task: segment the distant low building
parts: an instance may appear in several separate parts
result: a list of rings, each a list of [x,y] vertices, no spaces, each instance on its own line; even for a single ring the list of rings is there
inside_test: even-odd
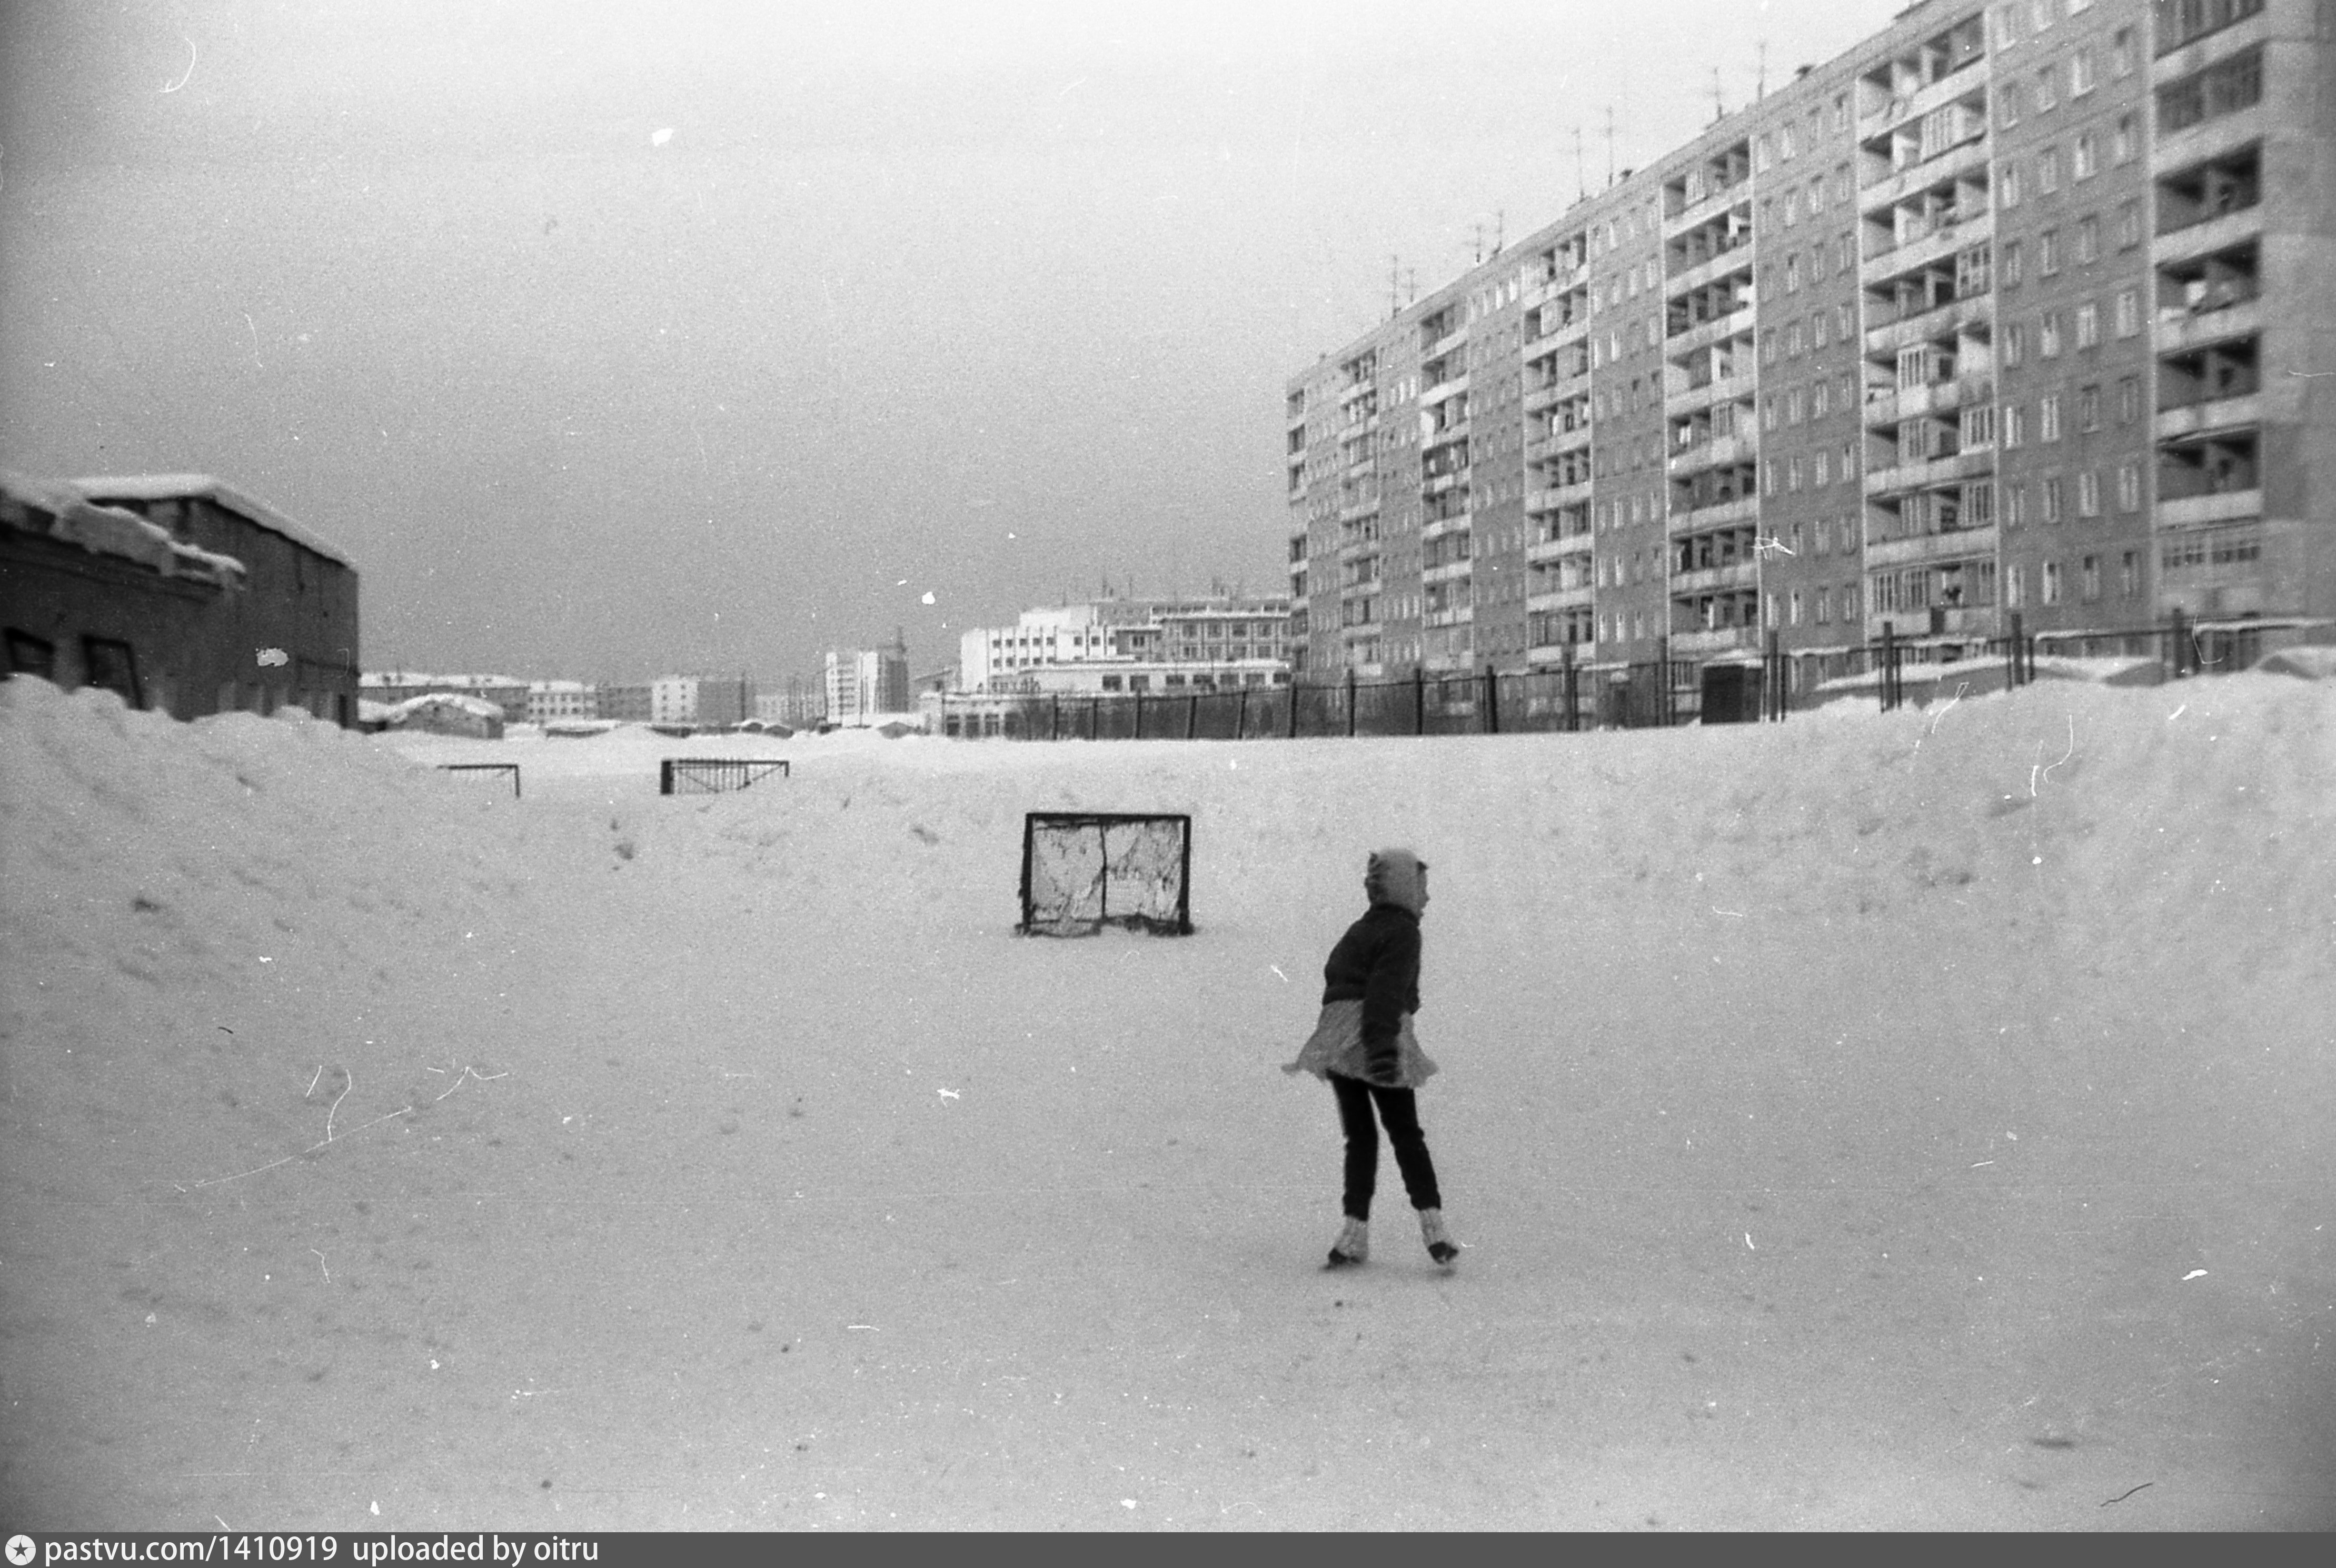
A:
[[[501,740],[505,729],[504,711],[499,704],[484,699],[454,693],[434,692],[416,696],[392,705],[385,715],[384,728],[426,731],[474,739]]]
[[[358,575],[347,559],[314,533],[220,480],[203,475],[138,476],[61,482],[0,474],[0,626],[5,628],[7,672],[34,674],[63,686],[98,685],[115,690],[129,704],[189,719],[223,711],[269,712],[289,704],[349,727],[357,723]]]
[[[528,721],[538,725],[565,721],[599,719],[598,689],[590,682],[558,679],[530,682],[528,689]]]
[[[1026,611],[1013,627],[971,629],[961,635],[959,679],[962,692],[1114,691],[1267,683],[1288,679],[1290,599],[1271,595],[1251,598],[1222,596],[1149,600],[1116,599]]]
[[[365,697],[394,705],[417,696],[432,694],[463,695],[492,702],[501,710],[507,723],[526,722],[530,717],[530,683],[511,676],[489,673],[441,674],[409,671],[366,672],[360,682]]]
[[[654,690],[647,682],[631,683],[601,682],[598,687],[599,718],[623,722],[647,723],[652,721],[654,706]]]
[[[749,677],[712,677],[698,675],[672,675],[650,682],[650,722],[718,728],[735,725],[753,713],[754,689]]]

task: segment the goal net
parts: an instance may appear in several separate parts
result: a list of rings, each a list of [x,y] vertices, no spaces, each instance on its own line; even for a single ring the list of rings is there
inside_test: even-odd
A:
[[[1026,934],[1074,935],[1092,934],[1105,925],[1119,925],[1159,934],[1190,934],[1190,818],[1186,815],[1032,812],[1026,816],[1021,881],[1021,921],[1017,930]]]

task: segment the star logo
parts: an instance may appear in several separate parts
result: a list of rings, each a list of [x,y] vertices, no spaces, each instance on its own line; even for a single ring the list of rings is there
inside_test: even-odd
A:
[[[5,1544],[6,1561],[15,1568],[24,1568],[34,1561],[35,1553],[35,1544],[29,1536],[21,1534],[11,1536]]]

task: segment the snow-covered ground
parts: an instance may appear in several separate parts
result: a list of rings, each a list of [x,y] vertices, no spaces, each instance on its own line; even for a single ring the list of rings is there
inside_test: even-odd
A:
[[[840,735],[770,740],[355,738],[318,724],[235,715],[183,725],[23,679],[1,686],[0,1518],[9,1528],[882,1527],[2330,1527],[2336,1510],[2336,684],[2236,674],[2133,691],[2059,681],[1917,711],[1762,727],[1450,740],[1023,744]],[[1450,1278],[1428,1265],[1388,1167],[1368,1267],[1320,1273],[1338,1221],[1338,1144],[1329,1092],[1279,1072],[1313,1021],[1323,954],[1359,906],[1364,853],[1402,840],[1435,864],[1419,1034],[1445,1070],[1421,1095],[1464,1262]],[[1192,812],[1196,936],[1015,937],[1021,815],[1057,808]],[[786,756],[793,776],[723,797],[657,797],[662,755]],[[518,760],[525,796],[424,765]]]

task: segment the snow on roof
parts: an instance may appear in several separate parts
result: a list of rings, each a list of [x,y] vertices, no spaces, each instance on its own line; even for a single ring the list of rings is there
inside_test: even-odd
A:
[[[355,569],[347,557],[306,526],[297,524],[259,500],[213,476],[192,473],[86,477],[70,481],[70,489],[94,501],[104,502],[132,500],[145,502],[189,498],[207,498],[326,558]]]
[[[97,504],[70,488],[0,469],[0,492],[27,517],[18,526],[99,554],[141,563],[164,576],[184,576],[228,586],[238,586],[247,573],[244,564],[234,557],[208,550],[173,537],[170,531],[130,510]],[[33,518],[46,517],[45,530],[31,527]]]
[[[433,706],[451,707],[477,717],[501,719],[504,712],[499,705],[480,698],[459,693],[433,692],[418,695],[389,706],[390,712],[402,718]]]

